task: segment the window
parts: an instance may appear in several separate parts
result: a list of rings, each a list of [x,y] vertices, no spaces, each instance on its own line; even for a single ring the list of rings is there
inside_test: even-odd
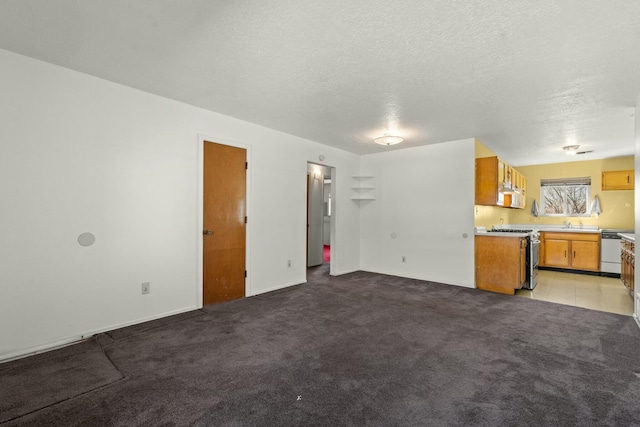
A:
[[[541,179],[541,193],[542,215],[547,216],[589,216],[589,208],[591,177],[585,177],[583,178],[545,179]]]

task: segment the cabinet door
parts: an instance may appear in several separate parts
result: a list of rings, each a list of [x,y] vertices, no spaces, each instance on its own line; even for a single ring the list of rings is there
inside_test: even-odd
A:
[[[621,279],[623,284],[626,288],[630,288],[630,278],[631,269],[630,258],[627,252],[623,252],[622,256],[621,273]]]
[[[572,241],[571,246],[571,267],[575,269],[586,270],[591,270],[598,271],[600,262],[599,258],[600,254],[600,246],[598,242],[586,241]]]
[[[630,255],[630,259],[629,276],[628,281],[629,279],[629,288],[632,295],[634,294],[634,285],[635,277],[634,279],[635,273],[635,257],[634,255]]]
[[[520,280],[521,270],[520,266],[521,242],[519,238],[511,237],[487,236],[475,235],[475,262],[476,272],[475,276],[476,286],[479,289],[508,294],[514,294],[516,289],[521,288],[522,284]]]
[[[570,245],[568,240],[545,239],[544,244],[544,253],[543,266],[564,268],[569,267],[569,249]]]
[[[601,187],[603,191],[612,190],[634,190],[634,170],[622,170],[620,171],[606,171],[602,172],[602,178]]]
[[[496,157],[489,157],[487,158],[479,158],[475,160],[475,204],[491,206],[502,205],[501,199],[502,193],[498,191],[498,183],[502,184],[502,180],[504,176],[504,164]]]

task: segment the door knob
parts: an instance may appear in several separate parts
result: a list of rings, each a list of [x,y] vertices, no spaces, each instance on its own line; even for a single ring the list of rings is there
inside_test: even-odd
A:
[[[212,230],[210,230],[206,229],[208,230],[203,230],[203,235],[212,235],[214,234]]]

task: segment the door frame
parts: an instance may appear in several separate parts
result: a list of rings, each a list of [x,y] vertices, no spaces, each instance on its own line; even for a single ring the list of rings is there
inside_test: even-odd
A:
[[[205,141],[238,148],[246,149],[246,158],[249,165],[246,177],[246,213],[248,220],[246,229],[245,256],[245,260],[247,275],[245,282],[245,297],[251,296],[251,260],[250,256],[251,250],[251,244],[252,214],[251,203],[252,149],[251,145],[232,140],[227,138],[214,136],[207,134],[197,134],[197,141],[197,218],[196,269],[196,307],[203,308],[203,236],[202,232],[204,225],[203,211],[204,207],[204,145]]]
[[[337,268],[337,264],[335,261],[337,258],[336,243],[337,239],[336,226],[336,212],[340,211],[335,207],[339,205],[336,201],[336,173],[337,167],[326,165],[330,170],[331,175],[330,194],[332,202],[331,210],[330,223],[330,269],[329,274],[334,276]]]
[[[336,248],[337,244],[336,221],[336,205],[339,205],[336,202],[336,183],[337,167],[324,163],[313,161],[307,161],[306,166],[307,176],[309,177],[308,165],[315,165],[327,168],[329,169],[331,178],[330,193],[332,201],[332,214],[330,218],[330,252],[329,275],[334,276],[337,268],[337,253]],[[309,184],[307,181],[306,194],[307,192],[305,212],[307,212],[307,216],[305,219],[305,227],[308,222],[308,202]],[[308,226],[307,229],[307,238],[305,242],[305,269],[308,262]]]

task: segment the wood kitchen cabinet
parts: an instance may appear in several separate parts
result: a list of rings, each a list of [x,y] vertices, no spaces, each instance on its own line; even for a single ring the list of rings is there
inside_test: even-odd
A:
[[[601,188],[603,191],[614,190],[634,190],[634,170],[621,170],[619,171],[602,171]]]
[[[549,267],[589,271],[599,271],[600,267],[600,233],[546,232],[540,232],[540,258],[539,265],[542,267]]]
[[[523,237],[508,237],[485,235],[475,235],[475,265],[476,269],[475,280],[478,289],[507,294],[514,294],[516,289],[521,289],[526,280],[526,260],[527,240]]]
[[[624,285],[633,297],[634,287],[634,282],[635,270],[634,266],[635,262],[635,243],[623,238],[621,241],[621,279]]]
[[[599,271],[600,267],[600,241],[593,241],[575,240],[571,242],[571,254],[573,255],[571,259],[571,267],[575,269],[584,270]]]
[[[499,206],[524,209],[526,205],[526,181],[525,177],[512,167],[497,156],[491,157],[477,158],[475,168],[475,205]],[[502,190],[506,187],[506,192]]]
[[[570,250],[570,242],[564,238],[562,239],[547,238],[545,239],[543,255],[541,260],[539,260],[539,265],[544,266],[562,268],[568,268],[570,264],[568,254]]]

